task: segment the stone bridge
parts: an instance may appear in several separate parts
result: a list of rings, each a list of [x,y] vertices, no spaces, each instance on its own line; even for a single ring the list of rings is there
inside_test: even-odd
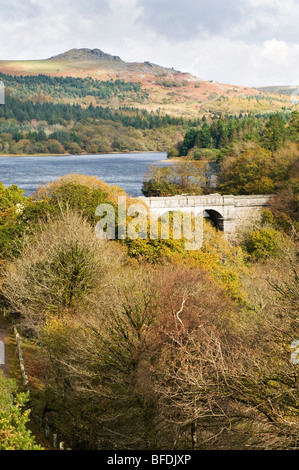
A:
[[[260,210],[266,206],[272,195],[263,195],[235,196],[231,195],[223,196],[219,194],[212,194],[203,196],[180,196],[166,197],[142,197],[138,198],[148,204],[150,215],[159,217],[168,212],[180,211],[183,212],[193,212],[195,216],[202,213],[212,221],[218,229],[224,231],[228,236],[234,233],[236,229],[244,225],[251,219],[258,219]]]

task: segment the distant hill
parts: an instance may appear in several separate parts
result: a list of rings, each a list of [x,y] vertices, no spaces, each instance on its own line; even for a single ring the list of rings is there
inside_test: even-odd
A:
[[[274,94],[290,96],[297,88],[298,87],[292,86],[288,86],[283,85],[279,86],[274,86],[258,87],[257,90],[263,93],[270,93]]]
[[[140,92],[126,93],[98,94],[94,92],[89,95],[85,91],[83,96],[76,96],[72,93],[61,92],[57,93],[48,86],[37,86],[38,92],[33,93],[32,98],[36,101],[42,100],[67,103],[77,103],[82,105],[99,104],[115,108],[122,106],[132,106],[142,108],[148,111],[157,111],[179,117],[192,118],[209,114],[238,114],[255,113],[262,114],[284,110],[292,110],[293,106],[287,93],[283,94],[274,90],[268,91],[269,87],[260,89],[219,83],[213,80],[204,80],[189,73],[184,73],[173,68],[165,67],[146,61],[141,63],[135,62],[125,62],[120,57],[106,53],[99,49],[80,48],[70,50],[47,59],[39,60],[7,61],[0,61],[0,70],[3,74],[20,76],[37,75],[47,75],[53,77],[71,77],[85,79],[91,78],[98,81],[118,81],[134,83],[140,87]],[[25,99],[29,99],[28,94],[24,92],[24,86],[17,84],[12,91]]]
[[[57,61],[55,60],[78,61],[111,61],[122,62],[121,57],[111,55],[106,53],[99,49],[91,49],[83,48],[77,49],[75,48],[68,51],[50,58],[47,60]]]

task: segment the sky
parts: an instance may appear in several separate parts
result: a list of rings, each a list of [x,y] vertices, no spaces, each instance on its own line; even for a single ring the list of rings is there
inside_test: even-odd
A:
[[[38,59],[47,58],[74,48],[97,48],[111,54],[120,56],[124,60],[130,62],[141,62],[148,61],[185,72],[189,72],[203,79],[238,85],[253,86],[280,85],[299,85],[299,0],[80,0],[0,0],[0,60]]]

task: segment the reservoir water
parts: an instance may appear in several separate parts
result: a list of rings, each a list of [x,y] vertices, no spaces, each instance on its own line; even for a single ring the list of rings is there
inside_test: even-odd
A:
[[[74,173],[95,176],[109,184],[119,186],[125,190],[129,195],[134,197],[142,195],[141,189],[144,175],[147,171],[150,164],[159,164],[160,161],[167,158],[166,153],[132,153],[134,154],[86,155],[61,156],[19,157],[0,157],[0,181],[6,186],[14,184],[25,190],[25,195],[28,196],[33,192],[41,185],[67,174]],[[166,162],[163,166],[170,164]]]

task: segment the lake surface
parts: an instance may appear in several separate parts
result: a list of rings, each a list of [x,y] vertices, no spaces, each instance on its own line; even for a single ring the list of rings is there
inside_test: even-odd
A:
[[[147,171],[150,164],[159,164],[160,161],[167,158],[167,153],[135,153],[135,154],[91,155],[57,156],[25,157],[0,157],[0,181],[6,186],[14,184],[25,190],[25,195],[28,196],[33,192],[41,185],[67,174],[74,173],[95,176],[111,185],[116,185],[122,188],[130,195],[134,197],[142,195],[141,189],[144,175]],[[163,167],[171,163],[163,163]]]

